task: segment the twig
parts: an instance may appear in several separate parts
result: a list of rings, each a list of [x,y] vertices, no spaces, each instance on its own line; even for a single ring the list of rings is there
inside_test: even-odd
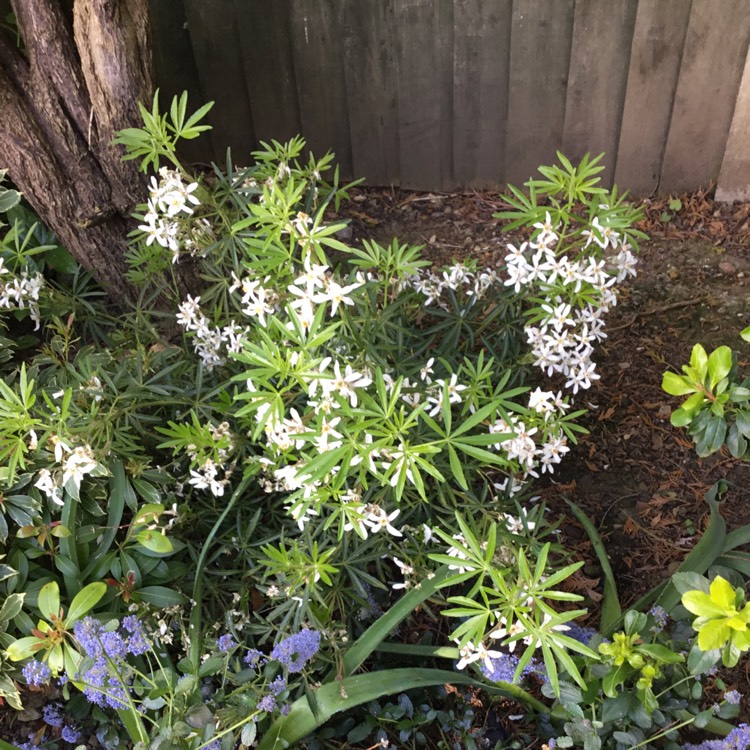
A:
[[[659,307],[636,312],[632,315],[628,321],[618,326],[608,328],[607,331],[610,332],[621,330],[629,327],[639,318],[658,314],[672,310],[694,305],[704,302],[706,298],[704,294],[704,296],[693,298],[693,299],[675,302]]]

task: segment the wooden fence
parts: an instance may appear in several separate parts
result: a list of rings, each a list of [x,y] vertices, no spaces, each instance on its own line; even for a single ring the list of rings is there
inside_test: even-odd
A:
[[[607,179],[640,194],[681,192],[718,182],[717,195],[725,199],[750,198],[750,0],[151,0],[157,78],[166,96],[187,89],[193,105],[215,99],[210,138],[191,145],[190,159],[222,159],[228,145],[237,163],[248,163],[249,153],[260,140],[283,140],[302,132],[315,154],[334,149],[344,177],[364,176],[369,184],[432,190],[497,187],[527,180],[539,164],[553,161],[558,148],[571,158],[606,151]]]

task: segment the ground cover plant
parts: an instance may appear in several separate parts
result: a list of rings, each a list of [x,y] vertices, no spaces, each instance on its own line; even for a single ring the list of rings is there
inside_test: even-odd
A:
[[[695,724],[728,734],[736,703],[730,695],[714,708],[703,704],[703,679],[718,660],[731,661],[746,648],[742,593],[710,571],[745,539],[725,536],[719,514],[673,586],[622,616],[611,576],[599,634],[581,630],[573,622],[584,613],[564,583],[580,566],[558,542],[555,525],[529,491],[532,479],[555,471],[581,431],[573,398],[597,380],[594,345],[605,336],[603,313],[616,302],[615,285],[634,273],[638,213],[619,194],[598,187],[599,160],[541,168],[541,177],[509,195],[505,217],[528,233],[525,241],[508,246],[502,269],[456,263],[438,271],[420,256],[420,249],[397,242],[350,247],[339,238],[344,226],[325,215],[347,197],[330,157],[307,157],[301,140],[265,146],[248,169],[228,164],[200,176],[190,174],[175,156],[177,139],[199,135],[202,110],[188,119],[184,97],[165,112],[143,109],[144,127],[121,132],[120,141],[151,175],[150,201],[139,210],[128,263],[140,297],[125,317],[111,314],[95,285],[8,191],[0,196],[8,224],[2,247],[7,331],[0,399],[0,454],[3,458],[2,695],[19,709],[26,694],[49,695],[42,724],[24,747],[75,745],[84,731],[105,746],[120,747],[124,731],[134,745],[162,748],[277,747],[325,741],[466,747],[483,740],[471,725],[468,704],[440,705],[430,687],[456,683],[519,702],[535,717],[535,732],[550,745],[592,747],[678,746],[680,728]],[[417,617],[434,624],[415,642],[391,637],[396,628],[413,629]]]

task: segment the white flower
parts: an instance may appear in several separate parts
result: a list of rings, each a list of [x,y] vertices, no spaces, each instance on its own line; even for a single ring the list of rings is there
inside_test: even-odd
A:
[[[430,358],[425,365],[420,371],[420,379],[428,384],[432,382],[430,375],[434,374],[433,366],[434,362],[434,358]]]
[[[89,446],[78,446],[69,454],[63,463],[63,469],[62,482],[63,486],[72,479],[76,487],[80,487],[83,477],[97,469],[98,465]]]
[[[533,224],[533,228],[541,230],[536,238],[537,243],[545,245],[546,244],[551,244],[557,240],[558,236],[556,232],[556,227],[552,225],[550,213],[546,211],[545,221]]]
[[[341,421],[341,417],[336,417],[328,421],[323,418],[318,436],[313,439],[319,452],[325,452],[339,447],[342,443],[339,439],[343,435],[334,429]]]
[[[348,296],[351,292],[360,287],[365,282],[359,281],[344,287],[332,280],[330,280],[326,289],[322,292],[316,293],[312,299],[319,304],[331,301],[332,304],[329,316],[333,317],[336,313],[340,304],[350,306],[354,306],[354,300]]]
[[[63,506],[63,502],[60,488],[49,470],[43,467],[39,472],[37,480],[34,485],[36,487],[57,504]]]
[[[513,623],[508,627],[506,617],[499,618],[500,627],[489,633],[487,637],[497,640],[507,638],[511,638],[525,632],[525,627],[517,621]],[[516,639],[504,644],[508,651],[512,653],[515,649],[517,642],[521,639]]]
[[[402,537],[403,535],[400,531],[393,526],[391,522],[400,514],[400,509],[395,510],[389,514],[377,505],[370,505],[368,508],[368,513],[365,519],[365,522],[372,532],[376,533],[384,529],[390,534],[396,537]]]

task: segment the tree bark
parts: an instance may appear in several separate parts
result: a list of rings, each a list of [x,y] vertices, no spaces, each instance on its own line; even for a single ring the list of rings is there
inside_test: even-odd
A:
[[[11,40],[0,34],[0,167],[6,167],[13,181],[45,223],[74,256],[117,299],[127,298],[133,292],[125,278],[126,235],[133,226],[129,216],[135,204],[146,201],[145,178],[139,173],[135,162],[121,162],[121,149],[111,144],[117,130],[140,123],[137,102],[150,102],[153,88],[147,0],[74,0],[72,22],[63,10],[61,0],[13,0],[14,11],[25,47],[25,53]]]

